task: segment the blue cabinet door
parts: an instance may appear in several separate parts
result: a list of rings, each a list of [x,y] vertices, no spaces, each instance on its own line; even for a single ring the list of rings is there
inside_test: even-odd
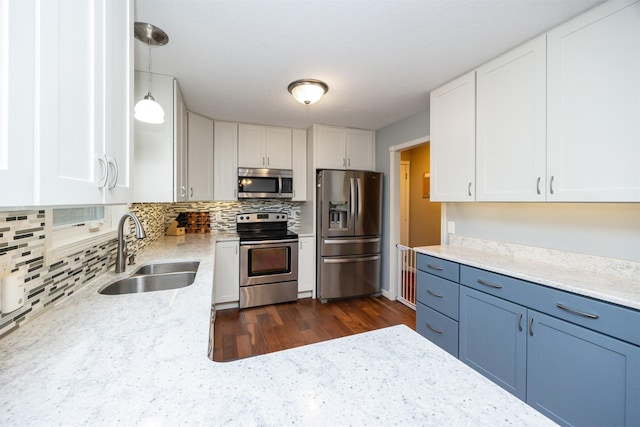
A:
[[[560,424],[579,426],[640,426],[640,348],[607,336],[531,310],[528,323],[527,388],[527,403]]]
[[[521,306],[469,288],[465,286],[460,287],[459,359],[524,401],[526,397],[526,358],[527,340],[526,329],[527,309]]]

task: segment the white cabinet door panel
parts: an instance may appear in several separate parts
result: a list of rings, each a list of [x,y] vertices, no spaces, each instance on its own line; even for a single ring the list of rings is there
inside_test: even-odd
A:
[[[315,281],[316,277],[315,272],[315,262],[316,264],[314,238],[312,237],[299,237],[299,253],[298,260],[299,258],[298,279],[298,292],[304,292],[313,291],[315,288]]]
[[[292,129],[292,159],[293,181],[293,201],[307,201],[307,134],[305,130],[297,129]]]
[[[546,36],[541,36],[478,68],[477,73],[477,118],[476,155],[477,201],[545,201],[546,151]]]
[[[266,134],[265,149],[266,159],[266,163],[265,167],[279,169],[292,169],[292,130],[288,128],[266,127]]]
[[[366,130],[350,129],[346,129],[346,168],[354,170],[375,170],[374,157],[375,153],[374,140],[374,133]]]
[[[475,72],[471,72],[431,92],[430,98],[431,152],[430,166],[431,182],[431,201],[473,201],[475,197]]]
[[[336,128],[325,126],[317,126],[316,131],[316,141],[314,141],[314,152],[316,167],[319,169],[344,169],[346,166],[345,149],[346,145],[346,133],[344,128]]]
[[[223,242],[217,242],[215,246],[215,258],[214,279],[213,288],[215,304],[226,303],[239,301],[239,241],[225,241]]]
[[[214,200],[219,201],[232,201],[237,200],[238,154],[238,123],[220,122],[216,121],[214,124]]]
[[[214,194],[214,123],[211,119],[189,112],[189,184],[190,188],[189,193],[189,200],[194,201],[208,201],[213,200]]]
[[[548,33],[548,106],[547,163],[548,187],[547,201],[605,201],[640,201],[640,3],[625,6],[628,2],[610,2],[553,30]]]

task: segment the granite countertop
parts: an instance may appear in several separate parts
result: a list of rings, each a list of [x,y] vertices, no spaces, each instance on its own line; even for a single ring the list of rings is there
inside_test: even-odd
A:
[[[605,270],[600,273],[589,272],[585,269],[567,267],[513,256],[498,254],[494,252],[455,246],[428,246],[412,248],[417,252],[510,276],[532,282],[613,303],[638,310],[640,310],[640,280],[636,280],[620,277],[610,274]]]
[[[194,285],[176,290],[114,296],[98,295],[97,290],[117,275],[110,273],[90,283],[70,297],[0,341],[0,425],[244,425],[479,425],[553,425],[548,419],[405,326],[398,326],[227,363],[213,363],[207,356],[215,235],[189,235],[163,238],[149,245],[139,257],[138,265],[158,260],[196,259],[201,261]]]

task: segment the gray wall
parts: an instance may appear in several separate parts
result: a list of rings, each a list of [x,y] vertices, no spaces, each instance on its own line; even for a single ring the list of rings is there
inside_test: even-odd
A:
[[[590,255],[640,262],[640,203],[451,203],[447,203],[446,208],[447,221],[455,221],[456,235],[492,240]]]
[[[389,291],[388,275],[389,277],[389,265],[388,261],[390,256],[388,248],[389,240],[389,208],[388,203],[390,154],[389,156],[389,148],[393,146],[424,137],[429,135],[429,110],[425,109],[410,116],[376,131],[376,170],[384,173],[383,206],[383,220],[382,253],[383,257],[382,270],[382,288]]]

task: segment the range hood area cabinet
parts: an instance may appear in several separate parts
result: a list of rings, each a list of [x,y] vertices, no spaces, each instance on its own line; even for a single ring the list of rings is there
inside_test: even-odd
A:
[[[135,120],[134,125],[135,149],[134,185],[134,193],[136,202],[176,202],[188,200],[187,110],[176,80],[171,76],[161,75],[151,73],[151,83],[155,100],[161,105],[165,112],[165,121],[161,124],[150,124]],[[149,72],[135,71],[135,100],[140,100],[147,94],[149,85]]]
[[[608,2],[512,50],[471,72],[431,92],[431,201],[474,201],[517,202],[522,201],[592,202],[636,202],[640,201],[640,80],[640,1],[622,0]]]
[[[0,134],[0,199],[3,206],[17,206],[122,203],[132,201],[131,170],[132,147],[131,122],[132,118],[133,40],[133,1],[96,0],[81,2],[66,0],[42,2],[38,20],[34,20],[37,2],[30,0],[13,1],[6,10],[7,38],[0,60],[0,68],[6,71],[8,92],[3,94],[7,102],[0,106],[0,115],[7,117],[6,127]]]
[[[248,168],[292,169],[292,130],[288,128],[266,126],[246,124],[238,124],[238,166]]]
[[[318,125],[313,125],[309,132],[309,139],[313,149],[314,169],[331,169],[354,170],[364,170],[373,171],[375,167],[375,135],[374,131]]]

